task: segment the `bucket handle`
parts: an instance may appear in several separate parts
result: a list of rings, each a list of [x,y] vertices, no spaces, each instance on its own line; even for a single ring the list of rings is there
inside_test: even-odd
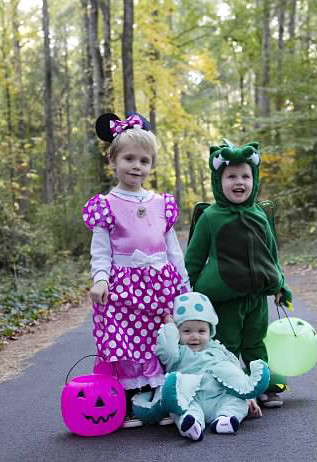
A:
[[[284,307],[282,306],[284,305],[278,304],[276,302],[277,313],[280,321],[280,318],[281,320],[279,309],[280,308],[282,309],[290,325],[295,337],[297,337],[297,336],[295,332],[294,328]]]
[[[87,358],[90,357],[98,357],[98,358],[102,357],[102,356],[95,354],[89,354],[84,356],[77,361],[76,362],[70,369],[67,374],[65,381],[65,385],[68,385],[68,379],[71,373],[74,369],[82,360]]]

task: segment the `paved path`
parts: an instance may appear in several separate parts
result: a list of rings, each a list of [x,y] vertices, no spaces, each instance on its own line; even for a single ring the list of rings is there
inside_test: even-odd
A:
[[[31,365],[20,377],[8,381],[0,386],[1,397],[0,420],[1,424],[0,457],[1,462],[88,461],[99,462],[124,462],[132,459],[138,462],[193,462],[193,460],[206,461],[265,462],[277,461],[282,462],[312,462],[317,460],[316,384],[317,367],[304,375],[290,380],[291,390],[284,394],[285,406],[278,410],[265,410],[262,419],[246,419],[236,435],[212,435],[206,431],[204,440],[200,443],[192,443],[179,437],[175,427],[165,427],[151,426],[128,430],[120,430],[104,437],[94,438],[83,438],[69,433],[63,423],[60,413],[60,392],[69,368],[79,357],[95,352],[91,334],[91,322],[89,318],[82,326],[58,338],[53,346],[35,355]],[[296,314],[317,326],[317,319],[300,301],[296,301]],[[92,358],[89,358],[75,368],[74,375],[86,374],[91,370]],[[272,316],[276,318],[273,307]]]

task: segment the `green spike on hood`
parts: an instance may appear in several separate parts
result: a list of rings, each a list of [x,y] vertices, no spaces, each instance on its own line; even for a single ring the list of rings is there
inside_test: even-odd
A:
[[[259,169],[261,162],[261,155],[259,149],[259,144],[256,142],[250,142],[240,147],[237,147],[228,140],[224,139],[224,143],[219,146],[211,146],[210,149],[209,166],[212,173],[212,187],[214,196],[217,204],[223,207],[228,207],[233,205],[224,195],[222,190],[221,181],[222,174],[226,166],[231,165],[238,165],[242,163],[248,163],[252,169],[253,179],[253,188],[250,197],[243,203],[238,206],[247,207],[253,205],[257,197],[259,186]]]

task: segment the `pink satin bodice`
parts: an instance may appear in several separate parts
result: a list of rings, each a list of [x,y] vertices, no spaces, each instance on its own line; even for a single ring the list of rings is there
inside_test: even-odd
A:
[[[162,196],[154,194],[150,200],[141,203],[129,201],[118,197],[111,193],[108,193],[107,198],[111,209],[115,215],[115,226],[110,232],[110,237],[113,254],[130,255],[137,249],[148,255],[159,252],[166,252],[165,235],[166,231],[165,204]],[[138,217],[137,211],[141,206],[146,208],[146,214],[142,218]]]

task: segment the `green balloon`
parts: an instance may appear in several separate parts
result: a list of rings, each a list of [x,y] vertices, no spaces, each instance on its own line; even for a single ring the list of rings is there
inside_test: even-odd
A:
[[[301,319],[293,317],[289,317],[274,321],[269,325],[267,335],[264,340],[268,354],[268,365],[272,371],[283,376],[298,376],[307,372],[314,367],[317,361],[317,337],[316,330],[307,322]]]

